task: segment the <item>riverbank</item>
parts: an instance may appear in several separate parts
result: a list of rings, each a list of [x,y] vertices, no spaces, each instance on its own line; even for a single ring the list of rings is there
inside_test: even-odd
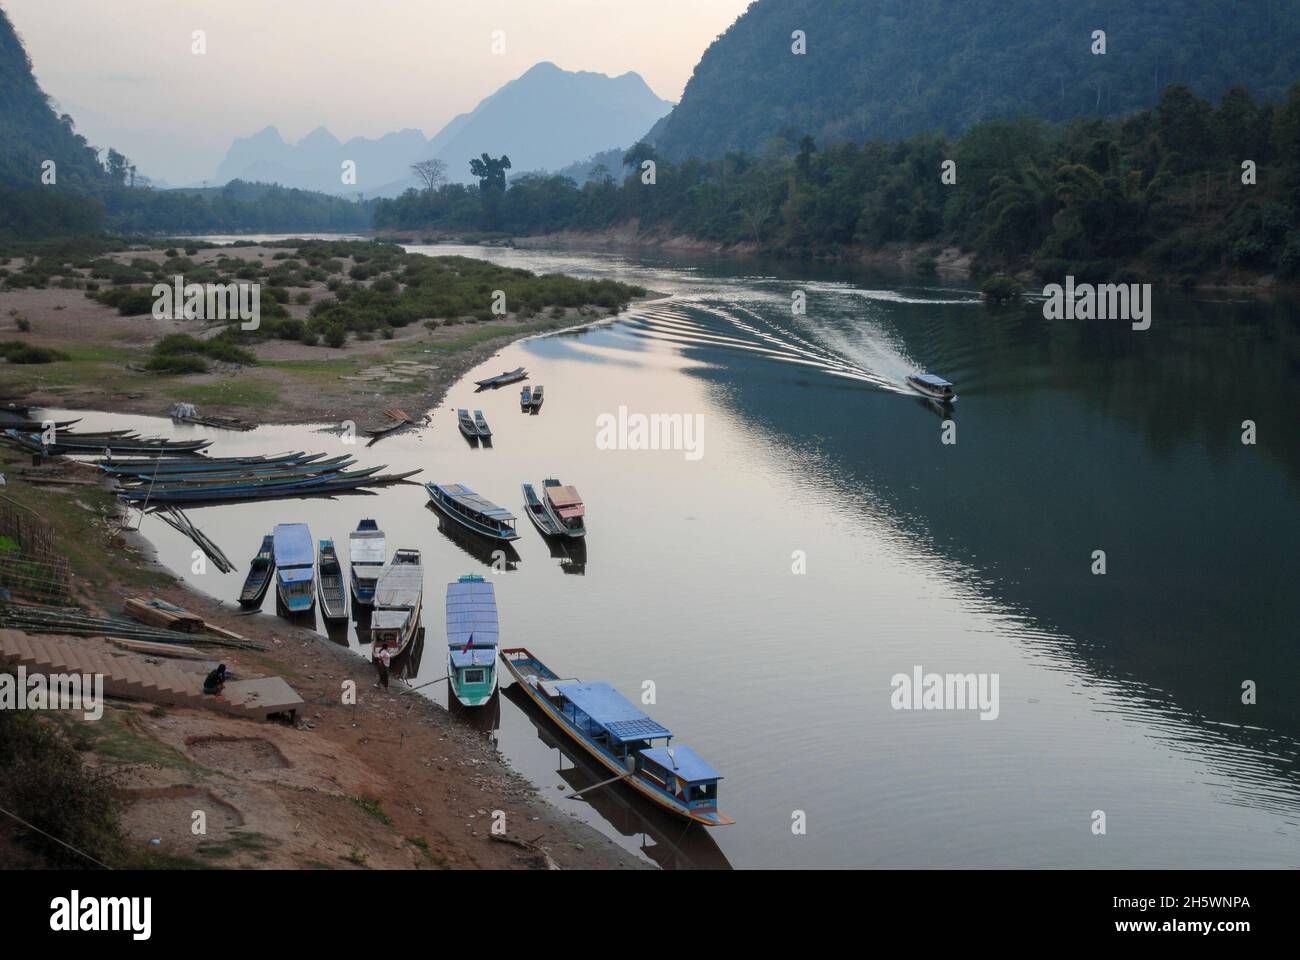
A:
[[[87,296],[89,269],[40,288],[0,289],[0,339],[58,352],[65,358],[51,363],[0,363],[0,396],[37,405],[163,415],[178,401],[194,403],[205,414],[238,417],[260,423],[354,422],[361,428],[380,424],[379,411],[398,405],[413,414],[431,408],[463,374],[515,340],[608,317],[612,308],[595,304],[537,309],[522,306],[499,315],[438,317],[348,339],[345,349],[280,337],[238,343],[256,356],[256,364],[216,361],[205,372],[174,375],[145,369],[155,345],[166,337],[183,333],[210,340],[225,328],[192,320],[158,319],[148,313],[130,316]],[[332,257],[328,279],[298,279],[294,295],[279,304],[289,323],[306,324],[317,304],[334,302],[342,282],[369,291],[384,278],[372,275],[348,281],[358,264],[352,257]],[[297,249],[251,245],[201,248],[188,255],[194,274],[217,270],[220,262],[239,261],[274,270],[297,255]],[[163,250],[130,249],[106,256],[126,269],[135,260],[161,265],[168,257]],[[11,273],[22,269],[24,261],[14,258],[0,265]],[[661,296],[649,292],[629,299],[643,300]]]
[[[388,692],[377,688],[374,670],[364,659],[305,628],[262,614],[238,617],[235,606],[209,598],[158,565],[147,542],[120,528],[119,507],[106,486],[30,486],[18,476],[24,457],[5,449],[0,457],[8,497],[45,518],[72,566],[77,601],[90,612],[120,616],[125,596],[157,596],[266,646],[265,652],[214,651],[236,676],[282,675],[306,702],[293,725],[243,720],[202,710],[115,701],[98,722],[61,714],[54,720],[89,772],[106,771],[125,805],[120,823],[131,865],[156,867],[453,869],[458,868],[638,868],[646,865],[584,823],[558,810],[505,762],[487,735],[395,680]],[[0,825],[0,859],[15,848],[12,824]],[[206,834],[190,831],[195,809],[207,814]],[[343,702],[347,683],[355,684],[356,705]],[[87,479],[92,469],[58,466]],[[504,817],[505,834],[493,834],[492,824]]]

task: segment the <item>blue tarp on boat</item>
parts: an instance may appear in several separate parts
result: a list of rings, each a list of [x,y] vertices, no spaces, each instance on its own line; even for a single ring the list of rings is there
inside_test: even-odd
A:
[[[276,570],[280,580],[287,585],[298,582],[309,582],[314,579],[314,569],[309,566],[299,566],[290,568],[280,567]]]
[[[315,558],[311,534],[306,523],[278,524],[274,529],[274,553],[277,566],[281,568],[313,565]]]
[[[681,779],[690,783],[696,783],[723,779],[722,775],[685,745],[677,745],[672,747],[659,746],[639,751],[641,756],[672,772]],[[668,755],[671,748],[672,756]]]
[[[453,649],[449,651],[449,657],[453,667],[458,669],[466,667],[487,667],[493,665],[495,658],[495,651],[490,649],[480,649],[476,647],[468,651]]]
[[[648,716],[608,684],[601,682],[589,683],[571,682],[556,685],[556,689],[580,710],[608,732],[612,738],[623,742],[664,737],[671,737],[671,732]]]
[[[509,511],[487,500],[463,484],[455,483],[451,484],[432,484],[446,497],[456,501],[466,508],[482,516],[505,521],[512,521],[516,518]]]
[[[448,646],[453,649],[465,647],[472,637],[473,647],[495,647],[499,640],[499,626],[493,584],[476,580],[455,582],[448,585],[446,603],[446,625]]]
[[[954,386],[950,382],[938,376],[926,373],[913,376],[915,380],[939,388]]]

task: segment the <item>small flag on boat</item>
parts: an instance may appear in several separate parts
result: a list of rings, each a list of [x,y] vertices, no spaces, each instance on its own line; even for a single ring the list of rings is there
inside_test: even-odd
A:
[[[472,649],[473,639],[473,633],[471,632],[469,636],[466,644],[462,652],[468,652]]]

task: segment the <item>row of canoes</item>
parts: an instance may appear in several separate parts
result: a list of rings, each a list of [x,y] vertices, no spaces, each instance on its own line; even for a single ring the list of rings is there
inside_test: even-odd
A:
[[[142,437],[133,431],[124,430],[91,432],[78,432],[51,424],[36,432],[9,427],[4,430],[3,437],[10,444],[30,452],[49,455],[102,453],[110,459],[117,454],[147,453],[155,456],[195,454],[211,445],[209,440],[179,441],[153,437]]]

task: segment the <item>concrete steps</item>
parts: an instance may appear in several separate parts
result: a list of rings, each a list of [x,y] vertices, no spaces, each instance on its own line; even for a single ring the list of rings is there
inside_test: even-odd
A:
[[[204,666],[191,661],[179,666],[135,653],[118,650],[103,638],[87,638],[56,635],[35,635],[13,630],[0,630],[0,665],[11,670],[23,665],[29,674],[74,673],[102,676],[105,695],[175,706],[191,706],[254,719],[263,719],[271,714],[296,711],[304,702],[281,677],[268,677],[228,682],[219,696],[203,694]]]

